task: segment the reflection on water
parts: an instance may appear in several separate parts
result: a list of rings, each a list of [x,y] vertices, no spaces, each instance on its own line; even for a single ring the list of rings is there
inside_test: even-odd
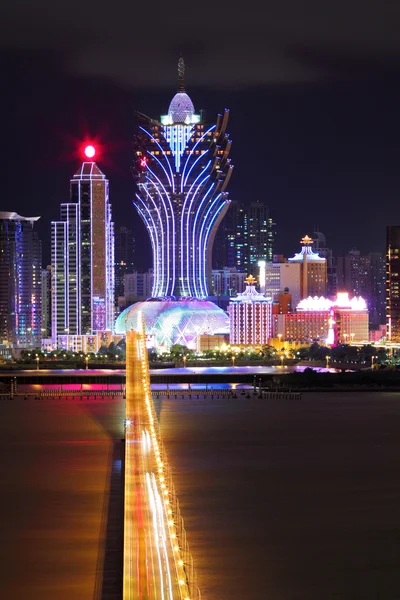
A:
[[[205,600],[395,600],[400,594],[398,543],[400,532],[400,394],[304,394],[302,401],[269,401],[244,397],[156,399],[161,425],[187,530]],[[95,600],[102,576],[102,557],[115,553],[115,547],[106,548],[104,536],[115,526],[108,522],[105,498],[110,486],[110,471],[117,475],[122,467],[112,441],[121,439],[123,423],[123,399],[90,400],[26,400],[0,401],[0,533],[0,598],[7,600]]]
[[[106,538],[108,531],[108,494],[110,486],[113,451],[112,439],[121,439],[123,419],[121,402],[83,402],[79,400],[31,400],[16,399],[0,401],[0,486],[0,598],[6,600],[99,600],[103,584],[103,564],[109,553]],[[116,472],[121,468],[119,456],[114,463]],[[108,590],[112,587],[107,580]]]
[[[359,600],[396,599],[400,592],[400,576],[398,553],[398,539],[400,532],[400,484],[398,475],[400,466],[400,394],[331,394],[307,394],[301,402],[248,400],[239,395],[237,399],[203,400],[161,399],[161,424],[171,463],[175,471],[175,482],[204,597],[208,600],[244,599],[248,600],[337,599]]]

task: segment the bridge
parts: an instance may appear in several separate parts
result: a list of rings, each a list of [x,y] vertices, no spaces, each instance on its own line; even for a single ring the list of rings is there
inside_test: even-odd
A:
[[[127,332],[125,447],[124,522],[123,569],[123,600],[201,600],[192,558],[187,541],[186,533],[180,511],[165,450],[162,443],[150,390],[150,377],[143,323],[139,332],[132,330]]]

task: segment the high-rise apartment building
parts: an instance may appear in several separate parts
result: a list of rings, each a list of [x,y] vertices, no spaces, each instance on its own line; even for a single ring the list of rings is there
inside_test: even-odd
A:
[[[352,249],[346,256],[338,257],[337,262],[337,286],[338,290],[345,290],[352,294],[357,296],[361,295],[365,298],[368,304],[371,325],[376,327],[385,322],[385,262],[382,254],[375,252],[363,255],[358,250]]]
[[[258,261],[263,260],[268,262],[272,261],[274,248],[275,230],[275,222],[271,215],[269,207],[261,201],[252,202],[246,205],[233,201],[230,206],[222,222],[216,238],[214,257],[213,261],[215,268],[220,269],[226,267],[235,268],[240,272],[249,273],[256,272]]]
[[[112,330],[114,325],[114,228],[112,220],[108,181],[95,162],[84,162],[71,180],[70,185],[70,203],[61,204],[61,221],[52,222],[52,333],[53,343],[61,335],[90,335],[99,331]]]
[[[124,279],[125,275],[134,273],[134,257],[135,241],[132,230],[125,226],[121,226],[115,230],[115,290],[116,306],[117,304],[118,297],[124,296]]]
[[[16,349],[40,347],[41,337],[42,312],[41,301],[41,277],[42,267],[41,244],[33,225],[41,217],[23,217],[14,212],[0,212],[0,342],[10,344]]]
[[[386,308],[387,330],[387,337],[390,342],[400,343],[400,226],[388,226],[386,233]]]
[[[275,232],[275,224],[271,215],[269,207],[264,203],[260,201],[251,202],[247,208],[248,251],[248,272],[255,271],[258,261],[263,260],[268,261],[272,261],[273,255]]]
[[[178,66],[178,89],[169,106],[168,114],[161,117],[160,122],[138,113],[138,130],[134,142],[136,156],[133,167],[133,173],[138,188],[134,204],[150,235],[153,254],[154,281],[152,296],[157,298],[172,297],[206,298],[209,294],[211,279],[211,258],[215,234],[229,204],[226,188],[232,172],[229,156],[231,143],[226,132],[229,114],[228,110],[217,117],[216,123],[206,123],[200,114],[196,114],[192,101],[185,91],[184,78],[184,61],[180,58]]]

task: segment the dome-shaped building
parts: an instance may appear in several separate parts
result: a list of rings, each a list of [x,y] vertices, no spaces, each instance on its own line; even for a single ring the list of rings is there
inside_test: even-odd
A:
[[[198,336],[204,334],[229,333],[229,318],[223,310],[213,303],[209,301],[190,298],[178,300],[172,299],[149,300],[137,303],[124,310],[118,317],[116,323],[116,333],[125,335],[126,331],[138,328],[138,314],[142,313],[145,323],[149,346],[154,348],[168,350],[173,344],[180,344],[192,349],[196,348]]]

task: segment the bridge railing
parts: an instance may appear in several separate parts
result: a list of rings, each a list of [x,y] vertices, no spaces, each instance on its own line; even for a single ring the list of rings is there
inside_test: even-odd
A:
[[[159,467],[158,471],[162,473],[163,478],[162,485],[166,499],[166,509],[175,563],[178,572],[183,573],[186,580],[186,585],[180,587],[182,600],[187,598],[187,593],[182,594],[186,586],[190,595],[190,600],[201,600],[201,593],[198,586],[197,575],[187,539],[186,531],[173,481],[172,470],[169,463],[166,450],[161,437],[159,422],[154,405],[150,385],[144,321],[141,319],[140,336],[140,343],[141,349],[139,355],[142,365],[141,365],[144,396],[149,419],[151,433],[154,437],[153,442]]]
[[[198,584],[198,578],[187,537],[185,526],[173,480],[172,470],[168,458],[167,453],[160,434],[160,428],[151,393],[149,395],[149,408],[151,412],[152,420],[157,437],[157,441],[161,459],[163,464],[164,475],[169,493],[169,505],[172,512],[172,516],[176,530],[176,537],[178,541],[177,553],[181,557],[177,563],[184,568],[191,600],[201,600],[201,593]]]

